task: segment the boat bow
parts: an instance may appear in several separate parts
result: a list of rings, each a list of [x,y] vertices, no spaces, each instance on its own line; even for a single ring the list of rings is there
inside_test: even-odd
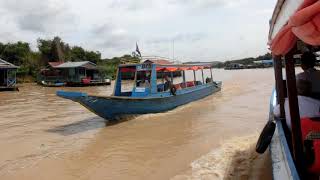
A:
[[[61,91],[57,91],[56,94],[57,96],[67,99],[74,101],[78,101],[79,99],[83,97],[87,97],[88,96],[87,93],[79,92],[73,92]]]

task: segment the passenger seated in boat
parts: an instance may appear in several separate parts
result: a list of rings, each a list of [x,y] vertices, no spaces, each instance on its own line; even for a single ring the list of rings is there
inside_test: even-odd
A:
[[[142,79],[141,81],[137,82],[137,87],[146,87],[146,88],[150,87],[150,83],[148,79]]]
[[[320,107],[320,101],[314,98],[312,98],[312,83],[308,81],[302,80],[298,80],[297,86],[298,96],[299,111],[300,115],[301,118],[306,117],[320,117],[320,111],[319,113]],[[285,106],[284,104],[285,109],[286,123],[289,129],[291,130],[291,121],[289,107],[288,98],[285,98]],[[275,117],[280,117],[280,105],[277,105],[274,109],[274,113]]]
[[[298,80],[303,80],[308,81],[312,83],[312,96],[317,98],[320,99],[320,71],[319,71],[313,67],[315,67],[316,57],[314,53],[310,52],[306,52],[302,54],[301,59],[301,68],[302,68],[304,72],[300,73],[296,76],[297,82],[297,86],[300,81]]]
[[[145,76],[140,79],[142,80],[137,80],[136,85],[138,87],[142,87],[149,88],[151,87],[150,82],[150,73],[148,72],[146,72]]]
[[[208,77],[206,79],[206,83],[208,83],[212,82],[212,79]]]

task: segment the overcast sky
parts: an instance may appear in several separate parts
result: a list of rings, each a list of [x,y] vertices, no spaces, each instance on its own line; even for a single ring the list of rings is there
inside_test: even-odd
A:
[[[173,57],[173,40],[175,49],[175,58],[184,61],[192,60],[196,61],[225,60],[259,55],[267,52],[267,46],[268,22],[271,17],[276,0],[156,0],[38,0],[0,0],[0,42],[13,42],[20,40],[30,42],[35,49],[37,38],[51,38],[58,36],[71,45],[80,45],[87,49],[100,51],[105,58],[130,54],[135,50],[135,43],[138,42],[142,55],[155,55],[169,57]]]

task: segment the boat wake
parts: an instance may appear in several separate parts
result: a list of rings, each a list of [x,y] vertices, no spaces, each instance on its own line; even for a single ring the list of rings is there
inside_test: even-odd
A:
[[[188,179],[192,180],[205,179],[271,179],[271,169],[270,171],[271,163],[267,152],[265,155],[260,155],[255,152],[255,144],[258,137],[256,133],[255,135],[247,136],[246,137],[234,138],[225,143],[220,147],[203,156],[191,163],[191,172],[181,175],[175,176],[172,180]]]

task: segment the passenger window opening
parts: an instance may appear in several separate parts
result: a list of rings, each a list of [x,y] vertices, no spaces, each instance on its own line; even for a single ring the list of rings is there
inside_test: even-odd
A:
[[[145,71],[137,71],[136,79],[135,84],[137,88],[151,88],[151,70],[147,70]]]
[[[121,90],[120,91],[121,96],[130,96],[132,95],[132,91],[135,86],[134,83],[134,81],[136,73],[136,68],[134,67],[128,67],[124,68],[120,68],[120,76],[121,78],[119,83],[120,83]]]

